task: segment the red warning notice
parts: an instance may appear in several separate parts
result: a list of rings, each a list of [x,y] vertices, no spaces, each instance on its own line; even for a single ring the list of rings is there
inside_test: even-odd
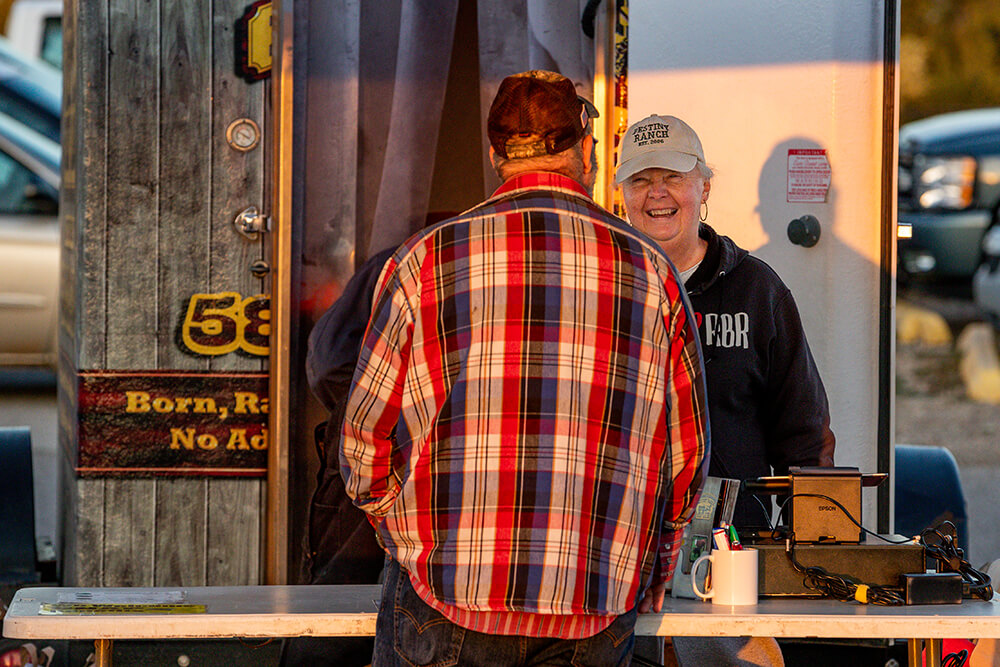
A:
[[[787,185],[787,202],[794,203],[822,203],[826,201],[831,182],[831,169],[825,149],[788,149]]]

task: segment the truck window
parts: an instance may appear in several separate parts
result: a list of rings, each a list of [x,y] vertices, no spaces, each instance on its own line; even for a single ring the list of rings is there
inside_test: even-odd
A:
[[[61,17],[57,16],[45,17],[43,27],[40,56],[43,60],[60,69],[62,68],[62,48]]]
[[[28,169],[6,153],[0,151],[0,214],[28,214],[55,215],[59,206],[50,188]]]

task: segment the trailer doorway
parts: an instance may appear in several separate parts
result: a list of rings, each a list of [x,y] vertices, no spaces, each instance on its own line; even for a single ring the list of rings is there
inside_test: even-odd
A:
[[[374,3],[346,1],[312,2],[281,18],[294,21],[294,131],[292,135],[292,233],[289,284],[287,390],[280,393],[278,420],[287,419],[287,443],[272,471],[288,470],[284,489],[279,489],[269,511],[288,532],[269,541],[268,579],[275,583],[305,580],[300,566],[306,545],[309,501],[316,486],[319,460],[314,443],[314,428],[327,418],[326,410],[310,392],[304,373],[309,331],[367,257],[399,244],[427,223],[445,219],[480,202],[499,185],[488,161],[484,119],[499,83],[508,74],[530,69],[556,70],[573,79],[581,93],[593,99],[595,38],[584,33],[582,18],[589,2],[535,3],[524,0],[431,2],[402,0]],[[282,337],[280,321],[275,333]]]

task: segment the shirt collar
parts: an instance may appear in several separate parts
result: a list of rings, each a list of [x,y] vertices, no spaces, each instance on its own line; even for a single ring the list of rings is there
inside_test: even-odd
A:
[[[551,190],[563,191],[591,199],[591,197],[582,184],[571,178],[555,172],[525,172],[512,177],[502,184],[493,194],[491,198],[523,191],[544,189]]]

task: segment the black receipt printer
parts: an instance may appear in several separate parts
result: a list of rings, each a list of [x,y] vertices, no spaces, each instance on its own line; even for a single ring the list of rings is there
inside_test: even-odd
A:
[[[874,487],[882,483],[888,476],[884,473],[861,474],[855,467],[790,467],[788,476],[762,477],[745,481],[745,490],[752,493],[790,496],[788,523],[797,543],[852,543],[857,544],[862,542],[862,487]]]

